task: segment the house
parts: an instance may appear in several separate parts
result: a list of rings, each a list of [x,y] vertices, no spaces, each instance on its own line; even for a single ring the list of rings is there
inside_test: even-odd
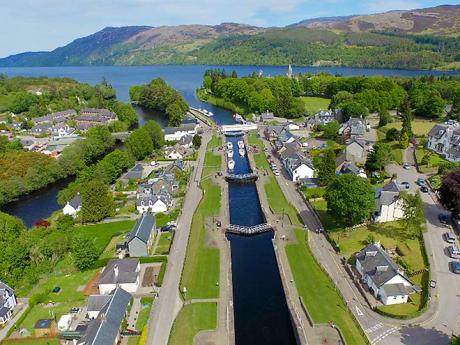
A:
[[[347,139],[362,138],[365,134],[367,130],[367,125],[364,119],[360,118],[350,118],[347,122],[343,123],[340,129],[339,130],[339,134],[342,135],[342,139],[345,143]]]
[[[346,162],[342,165],[341,172],[343,174],[353,174],[360,177],[365,178],[367,178],[367,176],[364,170],[365,169],[358,168],[357,166],[350,162]]]
[[[113,295],[90,295],[87,302],[87,318],[91,320],[96,319],[100,313],[108,304],[112,299]]]
[[[261,114],[260,118],[262,122],[266,122],[273,121],[275,117],[273,112],[269,112],[268,110]]]
[[[13,310],[17,303],[17,300],[15,295],[13,289],[4,283],[0,281],[0,325],[4,324],[10,320],[12,316]]]
[[[290,153],[301,152],[303,147],[302,148],[302,144],[299,141],[295,140],[294,141],[287,143],[279,143],[281,144],[279,150],[278,148],[277,152],[280,156],[280,157],[284,154],[285,156],[287,151],[290,155]]]
[[[132,179],[137,180],[138,180],[142,179],[146,177],[146,173],[144,168],[142,164],[138,163],[136,165],[127,172],[126,173],[122,178],[122,180],[128,181]]]
[[[56,323],[54,319],[40,319],[35,323],[34,328],[35,336],[38,337],[43,337],[47,336],[54,335],[57,333],[57,328]]]
[[[295,123],[291,121],[286,124],[285,128],[290,131],[299,130],[300,128],[300,126]]]
[[[64,332],[68,330],[70,327],[72,320],[72,316],[69,314],[65,314],[63,315],[62,315],[57,324],[57,327],[60,332]]]
[[[126,291],[132,293],[136,292],[139,286],[139,280],[140,264],[139,259],[112,259],[107,264],[100,275],[99,282],[99,289],[101,294],[109,294],[117,288],[120,287]]]
[[[290,153],[282,156],[282,162],[292,181],[296,182],[300,180],[313,177],[315,171],[312,162],[301,153],[299,152]]]
[[[143,213],[142,215],[126,238],[126,247],[128,251],[130,257],[142,257],[149,256],[149,252],[151,248],[153,240],[154,234],[156,231],[155,220],[155,216],[149,213]]]
[[[183,159],[183,154],[177,149],[173,147],[171,148],[166,148],[165,151],[165,158],[168,159],[176,160],[179,159]]]
[[[68,110],[52,113],[49,114],[45,116],[35,118],[31,119],[34,124],[35,125],[43,123],[60,123],[65,122],[69,120],[77,114],[75,110],[73,109],[68,109]]]
[[[460,125],[455,121],[450,121],[445,124],[437,124],[428,132],[427,149],[428,149],[437,153],[441,155],[451,162],[460,162]]]
[[[366,161],[367,155],[365,142],[362,140],[356,138],[348,140],[342,152],[338,155],[337,160],[343,162],[349,162],[355,164],[364,164]]]
[[[400,197],[400,188],[396,182],[392,181],[381,189],[377,191],[376,196],[376,210],[373,217],[375,222],[384,222],[393,221],[404,218],[403,201]]]
[[[334,112],[330,110],[324,111],[325,110],[321,110],[318,112],[313,116],[307,119],[305,123],[305,126],[311,129],[313,129],[313,127],[321,125],[325,125],[335,120],[336,120],[335,112]]]
[[[178,145],[183,148],[191,148],[193,145],[193,136],[188,134],[184,136],[179,140]]]
[[[59,123],[51,127],[51,134],[55,137],[65,137],[71,135],[75,130],[65,123]]]
[[[197,134],[199,125],[195,123],[185,123],[187,124],[182,124],[178,127],[168,127],[164,128],[165,140],[166,141],[178,141],[184,136],[188,134],[193,136],[193,135]]]
[[[356,268],[360,275],[363,283],[367,285],[376,298],[380,300],[384,305],[388,305],[406,303],[410,294],[416,291],[417,289],[408,278],[404,275],[404,271],[400,268],[394,262],[378,243],[376,244],[370,244],[356,254]]]
[[[56,137],[51,140],[44,149],[43,153],[46,154],[59,154],[67,147],[77,140],[81,139],[83,140],[86,138],[83,138],[78,135],[70,135],[66,137]]]
[[[116,120],[117,116],[116,114],[111,111],[107,109],[89,108],[83,108],[80,112],[81,117],[82,116],[90,116],[102,118],[106,118],[108,120],[106,121],[112,120]]]
[[[37,135],[46,135],[51,133],[52,129],[52,125],[49,123],[41,123],[32,127],[31,130],[32,134]]]
[[[69,215],[76,218],[76,214],[81,210],[82,201],[80,193],[77,193],[74,198],[67,202],[63,209],[63,214],[65,215]]]
[[[96,317],[90,321],[84,333],[80,339],[76,340],[76,345],[115,345],[119,343],[121,330],[123,322],[127,316],[132,297],[131,294],[126,291],[122,288],[116,288],[114,292],[110,296],[102,306]]]
[[[138,194],[136,201],[136,208],[139,213],[151,212],[154,213],[162,213],[166,212],[172,206],[173,202],[173,197],[166,191],[164,190],[159,193],[155,194]]]
[[[107,109],[85,108],[80,111],[80,115],[75,118],[76,122],[76,129],[83,132],[87,131],[90,128],[95,127],[100,125],[104,125],[108,124],[117,120],[117,115],[109,110]]]
[[[272,141],[279,141],[283,143],[290,142],[294,141],[296,138],[294,134],[292,134],[287,125],[283,125],[285,126],[269,126],[264,130],[264,134],[267,140]]]

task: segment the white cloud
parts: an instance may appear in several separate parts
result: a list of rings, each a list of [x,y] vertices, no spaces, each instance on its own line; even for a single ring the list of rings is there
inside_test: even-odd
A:
[[[377,13],[389,11],[394,10],[407,10],[420,8],[427,7],[418,1],[404,0],[387,0],[383,1],[379,0],[370,0],[366,6],[368,13]]]

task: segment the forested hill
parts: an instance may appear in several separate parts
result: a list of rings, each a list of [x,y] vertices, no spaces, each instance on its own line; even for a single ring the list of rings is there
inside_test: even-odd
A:
[[[161,64],[218,64],[299,65],[400,68],[415,69],[460,69],[460,4],[409,11],[395,11],[373,15],[311,19],[283,28],[262,28],[243,24],[227,23],[213,26],[205,25],[188,25],[153,27],[144,26],[115,28],[107,28],[49,52],[24,53],[0,59],[0,66],[55,66],[78,65],[138,65]]]

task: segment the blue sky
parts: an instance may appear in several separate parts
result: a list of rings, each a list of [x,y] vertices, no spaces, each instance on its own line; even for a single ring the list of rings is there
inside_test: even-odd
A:
[[[443,4],[459,4],[460,1],[412,0],[213,0],[43,0],[0,0],[0,57],[26,51],[50,50],[66,44],[76,38],[88,35],[108,26],[145,25],[155,26],[185,24],[217,24],[223,22],[234,22],[265,26],[284,26],[304,19],[325,16],[333,16],[374,13],[397,9],[408,9],[428,7]]]

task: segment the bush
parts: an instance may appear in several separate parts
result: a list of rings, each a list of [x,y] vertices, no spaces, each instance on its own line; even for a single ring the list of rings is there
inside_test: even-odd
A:
[[[399,140],[400,134],[400,132],[395,128],[391,128],[386,132],[385,137],[386,141],[395,141]]]

